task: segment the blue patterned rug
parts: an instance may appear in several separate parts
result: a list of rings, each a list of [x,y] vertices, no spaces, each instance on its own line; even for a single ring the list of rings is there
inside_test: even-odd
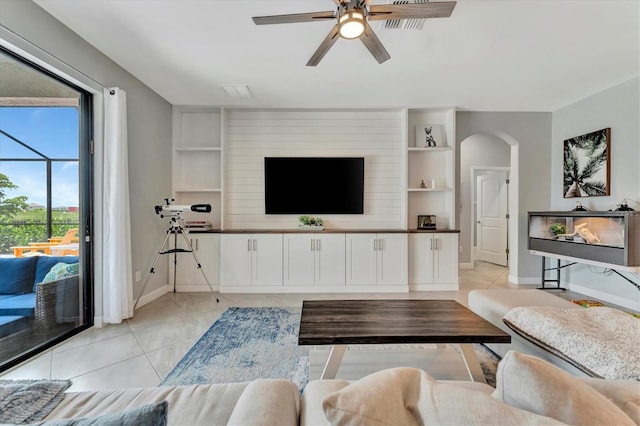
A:
[[[308,381],[309,348],[297,346],[297,338],[300,316],[300,309],[290,309],[273,307],[249,308],[231,307],[223,313],[161,382],[159,386],[239,382],[248,381],[260,378],[270,378],[287,379],[297,384],[302,390]]]

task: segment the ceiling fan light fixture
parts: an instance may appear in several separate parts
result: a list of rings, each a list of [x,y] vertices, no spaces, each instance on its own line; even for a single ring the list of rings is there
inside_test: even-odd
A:
[[[354,39],[360,37],[363,33],[365,29],[365,18],[363,12],[358,9],[354,9],[345,12],[339,19],[338,23],[339,25],[339,35],[345,39]]]

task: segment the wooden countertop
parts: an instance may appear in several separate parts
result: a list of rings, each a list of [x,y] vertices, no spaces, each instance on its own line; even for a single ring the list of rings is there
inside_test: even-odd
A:
[[[398,234],[415,233],[459,233],[460,231],[456,229],[447,229],[425,230],[411,229],[407,230],[395,229],[326,229],[319,231],[315,230],[295,229],[227,229],[223,230],[217,229],[211,230],[189,230],[189,233],[209,233],[232,234],[281,234],[304,233],[347,233],[351,234],[358,233],[394,233]]]

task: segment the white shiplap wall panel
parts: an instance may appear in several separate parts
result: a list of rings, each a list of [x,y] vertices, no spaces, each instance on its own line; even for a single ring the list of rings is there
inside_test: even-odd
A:
[[[364,215],[322,215],[326,227],[333,229],[398,229],[402,227],[403,177],[401,166],[403,151],[401,141],[402,116],[400,111],[361,110],[357,111],[337,110],[226,110],[225,123],[225,187],[226,208],[225,229],[288,229],[297,227],[297,215],[264,215],[264,157],[313,157],[365,157]],[[308,177],[311,188],[323,184]]]

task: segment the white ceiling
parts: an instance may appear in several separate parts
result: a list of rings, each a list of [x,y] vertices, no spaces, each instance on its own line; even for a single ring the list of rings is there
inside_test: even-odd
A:
[[[392,58],[379,66],[360,41],[338,40],[317,67],[305,67],[306,62],[332,27],[333,22],[320,22],[255,26],[251,16],[324,11],[334,9],[333,0],[33,0],[39,5],[170,102],[177,105],[251,105],[285,107],[419,107],[456,106],[462,109],[493,111],[551,111],[638,75],[640,67],[640,0],[459,0],[451,17],[426,20],[422,31],[378,29],[378,22],[372,25]],[[231,99],[219,85],[227,83],[248,84],[256,99]]]

